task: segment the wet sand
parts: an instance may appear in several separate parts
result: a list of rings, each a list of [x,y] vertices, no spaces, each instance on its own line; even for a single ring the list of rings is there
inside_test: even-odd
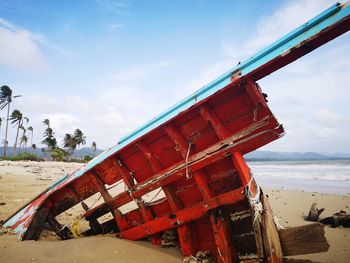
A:
[[[180,250],[176,248],[161,248],[144,241],[133,242],[116,238],[112,235],[99,236],[61,241],[48,232],[43,231],[39,241],[19,241],[15,235],[8,233],[0,235],[0,262],[141,262],[145,263],[152,262],[181,262]],[[3,220],[28,201],[62,176],[77,169],[82,164],[70,163],[42,162],[16,162],[0,161],[0,203],[5,201],[5,205],[0,205],[0,220]],[[319,207],[327,208],[321,216],[329,216],[342,209],[350,213],[350,195],[345,196],[320,193],[294,191],[282,189],[264,189],[265,193],[269,195],[271,204],[281,224],[286,227],[306,224],[304,218],[307,214],[312,202],[317,202]],[[341,228],[333,229],[326,226],[326,236],[330,246],[329,252],[324,253],[305,255],[297,257],[312,260],[318,262],[350,262],[350,229]],[[69,222],[75,218],[78,212],[73,209],[60,215],[60,220]],[[1,234],[5,230],[0,230]]]

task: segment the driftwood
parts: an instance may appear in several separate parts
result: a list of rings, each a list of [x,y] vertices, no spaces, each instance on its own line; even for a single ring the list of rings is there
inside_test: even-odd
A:
[[[331,225],[331,227],[336,227],[341,226],[346,227],[350,227],[350,215],[345,212],[346,211],[341,210],[340,212],[334,214],[333,216],[324,218],[325,219],[320,220],[320,223],[327,225]]]
[[[323,208],[319,209],[315,206],[317,206],[317,203],[313,202],[311,207],[309,211],[308,218],[307,216],[307,221],[310,221],[317,222],[319,219],[320,214],[326,209]]]
[[[279,236],[284,256],[290,256],[306,254],[325,252],[329,250],[329,245],[325,237],[324,225],[319,223],[312,223],[312,224],[284,229],[279,230]]]

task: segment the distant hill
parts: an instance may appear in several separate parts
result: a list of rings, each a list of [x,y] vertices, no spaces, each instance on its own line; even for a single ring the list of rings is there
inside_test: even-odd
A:
[[[249,161],[256,160],[258,161],[261,160],[267,161],[272,160],[270,161],[277,160],[337,160],[350,159],[350,153],[327,153],[305,152],[286,152],[264,151],[255,151],[245,155],[245,159]]]
[[[245,155],[245,159],[248,161],[284,161],[293,160],[297,161],[304,160],[350,160],[350,153],[344,153],[340,152],[332,153],[327,153],[305,152],[288,152],[266,151],[255,151]],[[75,151],[72,157],[81,159],[88,155],[92,157],[96,156],[104,150],[98,149],[94,153],[92,149],[88,147],[84,147]],[[27,151],[25,152],[35,153],[38,157],[43,158],[48,158],[46,153],[42,152],[41,148],[34,150],[29,147],[20,151],[22,152]],[[13,156],[13,147],[8,147],[8,156]],[[0,147],[0,156],[4,155],[3,154],[3,147]]]

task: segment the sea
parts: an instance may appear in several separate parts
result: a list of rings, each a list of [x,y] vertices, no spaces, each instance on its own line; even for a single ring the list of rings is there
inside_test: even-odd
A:
[[[311,192],[318,192],[342,195],[350,195],[350,160],[319,160],[315,161],[249,161],[247,162],[258,184],[263,187],[272,188],[280,188]]]

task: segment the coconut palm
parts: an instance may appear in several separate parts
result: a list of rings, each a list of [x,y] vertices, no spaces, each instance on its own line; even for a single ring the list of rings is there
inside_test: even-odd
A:
[[[48,127],[50,127],[50,120],[48,119],[44,119],[42,123]]]
[[[25,135],[23,135],[20,140],[20,143],[24,149],[27,147],[28,137]]]
[[[8,140],[7,142],[8,130],[8,124],[10,116],[10,106],[13,98],[21,97],[21,95],[12,96],[12,90],[7,85],[3,85],[0,89],[0,110],[3,110],[6,106],[7,108],[7,112],[6,125],[4,143],[4,156],[8,155],[7,154]]]
[[[91,147],[93,149],[94,155],[96,152],[97,146],[96,142],[92,142]]]
[[[22,144],[22,139],[26,134],[26,128],[24,126],[20,126],[19,129],[21,129],[23,132],[19,142],[19,151],[20,151],[23,145]]]
[[[73,154],[77,146],[77,141],[74,135],[69,134],[65,134],[65,136],[63,142],[63,147],[67,149],[67,152],[71,155]]]
[[[23,122],[27,122],[30,120],[22,114],[19,110],[14,110],[11,115],[9,119],[10,119],[12,124],[14,124],[14,126],[17,126],[17,130],[16,135],[13,152],[14,157],[16,155],[16,151],[17,145],[18,140],[19,130],[23,123]]]
[[[4,118],[0,117],[0,130],[1,132],[1,128],[3,119]]]
[[[47,145],[47,149],[49,152],[56,148],[57,146],[57,141],[55,137],[54,138],[54,133],[52,128],[50,126],[50,120],[48,119],[44,119],[42,123],[47,126],[47,127],[44,132],[44,140],[41,142],[46,145]]]
[[[78,149],[80,145],[85,145],[86,143],[86,137],[83,132],[79,129],[76,129],[74,132],[73,136],[76,142],[76,144],[78,147]]]
[[[33,128],[34,127],[30,126],[26,129],[29,131],[30,131],[31,135],[31,144],[33,144]]]

